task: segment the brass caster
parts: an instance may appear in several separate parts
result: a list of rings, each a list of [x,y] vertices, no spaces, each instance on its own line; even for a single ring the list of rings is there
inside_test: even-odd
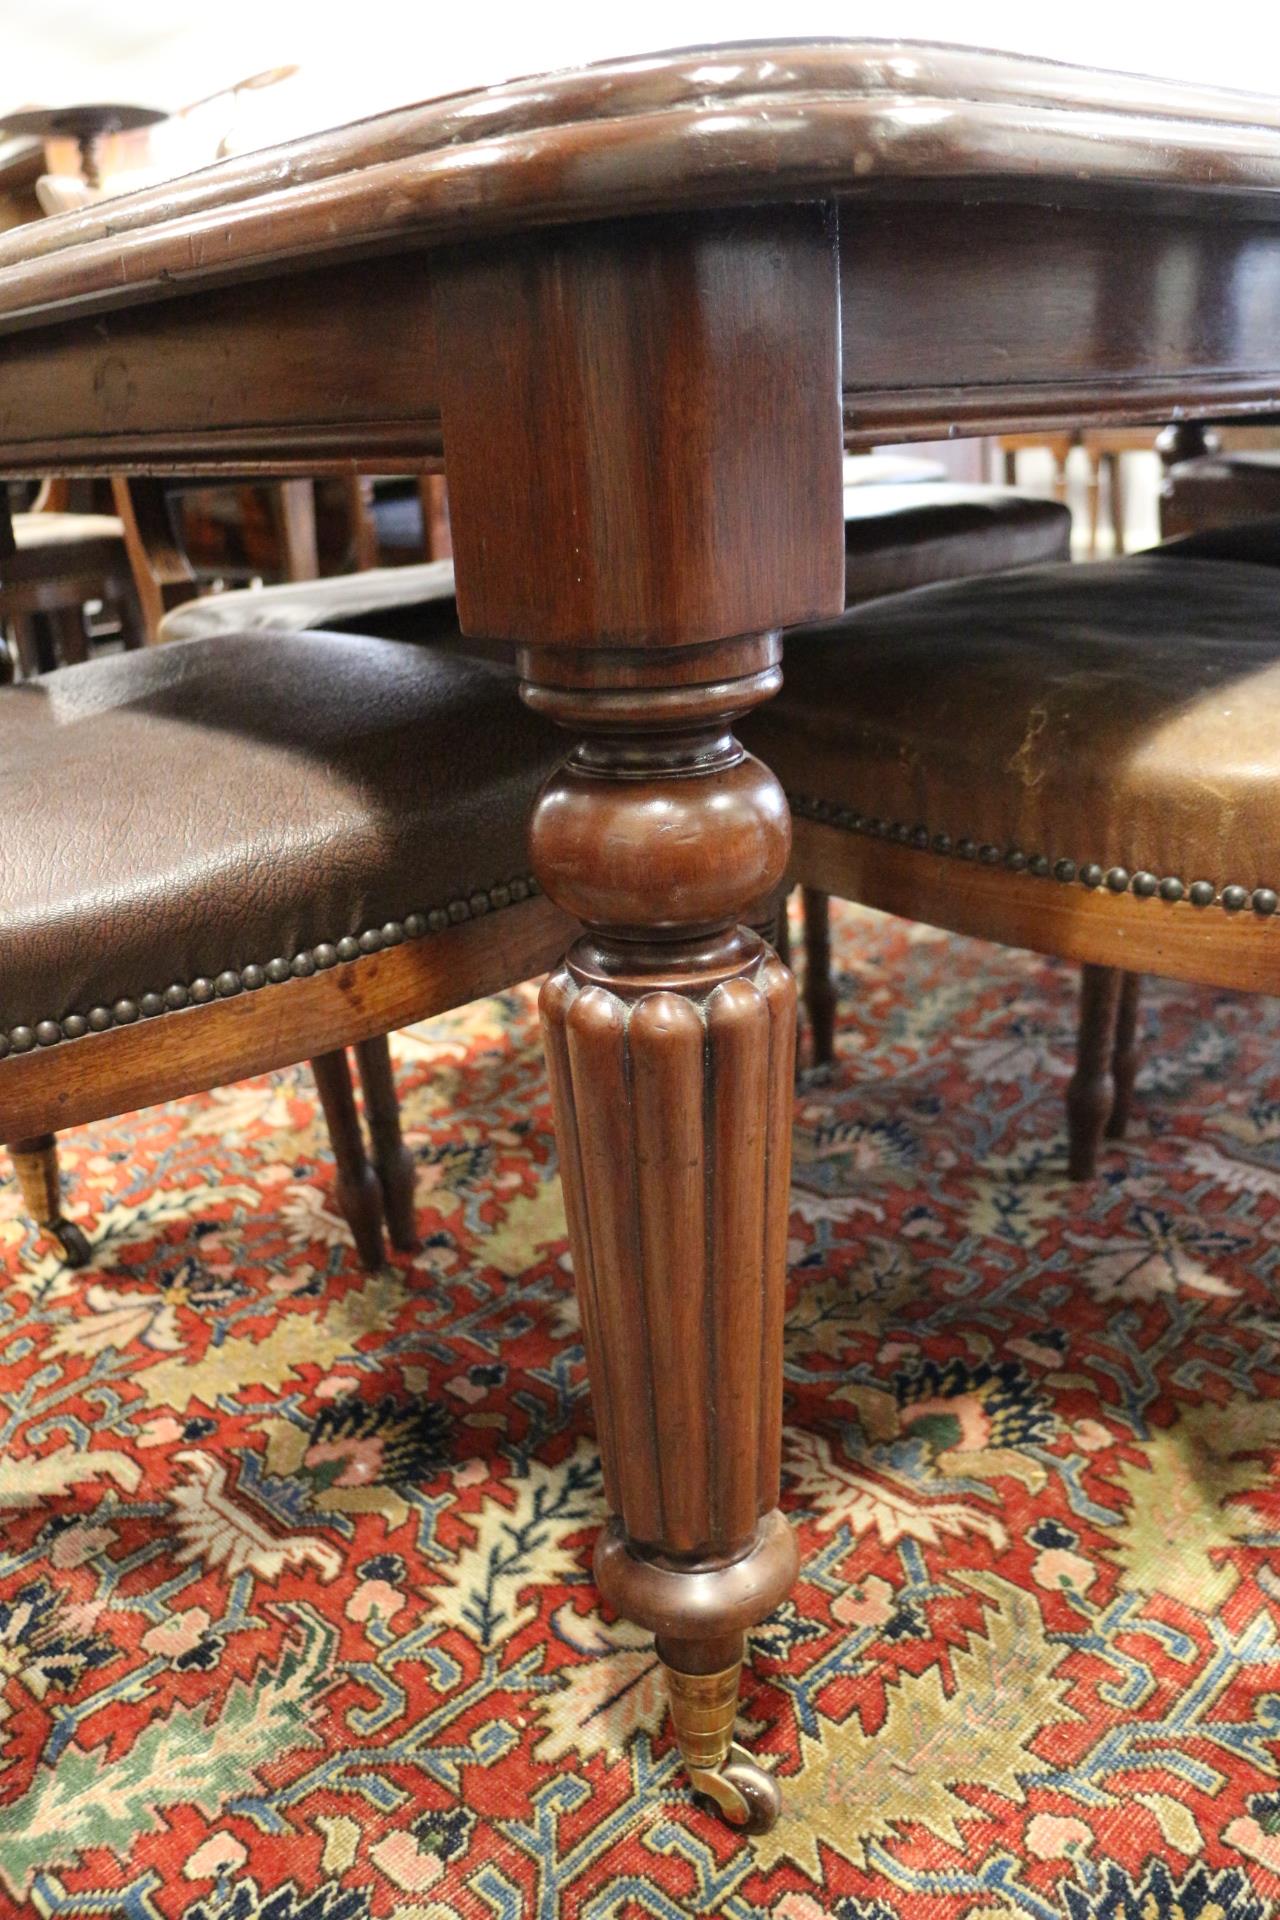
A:
[[[90,1264],[92,1257],[92,1250],[89,1241],[79,1226],[65,1218],[46,1225],[44,1230],[61,1246],[64,1264],[71,1268],[80,1268]]]
[[[774,1826],[782,1810],[782,1796],[777,1781],[756,1763],[742,1747],[734,1743],[721,1767],[715,1770],[690,1768],[689,1775],[695,1791],[713,1802],[723,1817],[734,1827],[750,1835],[764,1833]]]

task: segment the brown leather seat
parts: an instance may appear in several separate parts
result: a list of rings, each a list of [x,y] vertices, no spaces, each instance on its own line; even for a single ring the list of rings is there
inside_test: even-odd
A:
[[[847,605],[939,582],[1069,558],[1071,525],[1069,509],[1057,502],[1006,489],[930,482],[923,484],[865,484],[845,489],[846,597]]]
[[[1280,515],[1280,450],[1257,449],[1203,455],[1174,465],[1165,476],[1161,499],[1161,524],[1165,538]]]
[[[742,737],[772,766],[791,792],[793,810],[856,832],[990,865],[1022,883],[1028,872],[1141,897],[1155,893],[1234,911],[1273,912],[1280,883],[1280,633],[1275,576],[1269,569],[1161,554],[1086,567],[1049,567],[946,585],[859,609],[829,626],[788,635],[783,693],[743,722]]]
[[[1280,566],[1280,513],[1220,526],[1211,526],[1167,540],[1163,546],[1151,550],[1151,557],[1158,555],[1180,559],[1212,559],[1233,560],[1255,565]]]
[[[1070,512],[1059,503],[1012,490],[896,477],[900,465],[914,471],[930,463],[876,457],[845,463],[859,469],[859,478],[844,489],[848,603],[853,603],[927,584],[1064,559],[1070,554]],[[451,562],[435,562],[217,596],[178,607],[164,617],[159,636],[165,641],[237,628],[298,631],[311,624],[402,638],[443,638],[454,625]],[[885,468],[894,477],[884,481],[867,479],[865,471]]]
[[[507,670],[469,657],[344,634],[225,634],[97,660],[0,692],[0,922],[5,936],[0,981],[0,1054],[21,1053],[310,973],[501,910],[533,892],[525,851],[525,818],[538,787],[564,750],[553,728],[520,708]]]

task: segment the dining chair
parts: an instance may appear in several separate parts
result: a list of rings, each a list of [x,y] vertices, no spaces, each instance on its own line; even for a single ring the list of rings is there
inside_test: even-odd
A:
[[[13,636],[17,668],[29,675],[59,660],[69,664],[86,659],[90,642],[85,609],[98,601],[114,616],[125,647],[138,646],[142,637],[139,607],[120,520],[109,514],[66,511],[51,503],[59,497],[46,488],[33,510],[11,514],[0,510],[0,643],[7,628]]]
[[[794,826],[791,872],[812,907],[832,894],[948,929],[1083,962],[1081,1042],[1068,1097],[1073,1175],[1091,1170],[1103,1134],[1122,1132],[1132,1091],[1138,976],[1143,972],[1273,992],[1280,984],[1273,796],[1280,776],[1280,643],[1275,632],[1275,570],[1257,563],[1268,545],[1257,527],[1246,538],[1212,534],[1091,567],[1045,566],[954,582],[857,607],[832,624],[788,635],[784,690],[741,726],[741,739],[773,767],[790,795]],[[811,951],[815,1027],[830,1022],[830,980],[821,929]],[[1280,557],[1280,523],[1274,526],[1269,549]]]
[[[1170,447],[1166,459],[1159,505],[1162,538],[1166,539],[1230,528],[1280,516],[1280,449],[1274,432],[1260,437],[1271,444],[1221,445],[1219,436],[1188,423],[1178,438],[1166,429]]]
[[[368,1264],[381,1258],[384,1211],[397,1245],[413,1239],[412,1166],[400,1136],[386,1036],[391,1029],[511,986],[549,966],[574,930],[527,873],[525,815],[562,751],[552,728],[511,699],[508,669],[460,652],[349,634],[220,632],[96,659],[0,690],[0,922],[5,928],[5,966],[0,972],[0,1134],[13,1152],[27,1209],[75,1262],[90,1250],[61,1205],[55,1152],[58,1130],[310,1059],[334,1145],[338,1203]],[[346,1052],[356,1046],[373,1144],[372,1165],[362,1147]],[[445,639],[457,630],[447,598],[434,609]]]

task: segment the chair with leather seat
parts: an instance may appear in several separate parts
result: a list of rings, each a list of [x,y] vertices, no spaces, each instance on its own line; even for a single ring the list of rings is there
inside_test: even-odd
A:
[[[949,929],[1085,963],[1085,1042],[1069,1095],[1078,1172],[1116,1112],[1115,1048],[1133,1055],[1124,979],[1144,972],[1274,992],[1280,985],[1280,863],[1275,798],[1280,775],[1280,655],[1274,571],[1202,541],[1087,567],[1048,566],[946,584],[859,607],[827,626],[788,634],[784,690],[741,725],[741,738],[771,765],[790,793],[794,824],[792,875],[806,886]]]
[[[1082,973],[1075,1071],[1068,1089],[1068,1166],[1072,1179],[1087,1179],[1094,1174],[1102,1138],[1123,1139],[1130,1117],[1138,1060],[1137,1044],[1140,974],[1132,970],[1085,965]],[[836,1011],[827,895],[818,887],[802,886],[805,964],[804,991],[812,1061],[817,1066],[833,1062]],[[1280,568],[1280,517],[1250,519],[1240,524],[1212,525],[1167,541],[1151,554],[1190,560],[1223,560]]]
[[[1069,510],[1055,501],[997,487],[965,485],[943,481],[883,483],[867,480],[845,492],[846,605],[942,581],[1069,558],[1071,523]]]
[[[1071,521],[1065,506],[1011,490],[946,483],[941,466],[917,458],[878,455],[844,462],[847,595],[851,602],[950,578],[1065,558],[1069,552]],[[386,637],[456,645],[484,652],[483,643],[457,635],[451,600],[452,568],[447,562],[368,570],[342,578],[237,592],[174,607],[159,625],[160,640],[258,630],[268,645],[272,633],[318,627],[381,633]],[[833,1028],[834,1008],[826,965],[817,965],[815,945],[808,974],[810,1017],[822,1027],[821,995],[827,993],[826,1030]],[[509,660],[511,650],[499,647],[487,650]],[[815,896],[808,897],[811,917],[816,915]]]
[[[1222,529],[1280,516],[1280,448],[1236,448],[1207,453],[1171,464],[1164,476],[1160,501],[1161,532],[1165,539]]]
[[[138,604],[121,521],[113,515],[52,510],[20,512],[8,517],[0,501],[0,657],[6,627],[13,633],[19,667],[28,676],[53,663],[54,654],[65,665],[86,659],[89,645],[84,609],[99,600],[115,615],[125,646],[139,645],[142,635]],[[41,621],[49,631],[43,645],[39,629]]]
[[[504,988],[549,966],[573,931],[528,877],[524,822],[537,790],[563,751],[551,726],[520,708],[505,668],[456,652],[346,634],[223,632],[61,669],[0,692],[0,920],[6,940],[0,979],[0,1136],[17,1155],[28,1205],[76,1257],[86,1250],[60,1208],[54,1142],[57,1130],[311,1058],[339,1157],[338,1197],[369,1261],[380,1256],[383,1196],[403,1208],[408,1167],[380,1037],[393,1028]],[[362,1149],[344,1048],[361,1046],[377,1173]],[[447,639],[452,601],[436,612]]]
[[[988,488],[957,488],[929,477],[922,462],[895,462],[879,459],[849,463],[854,471],[845,497],[851,577],[865,588],[873,577],[883,591],[953,574],[960,568],[1002,567],[1062,555],[1069,541],[1069,515],[1057,504]],[[173,606],[160,622],[157,639],[213,647],[229,642],[240,650],[255,637],[269,656],[288,635],[302,636],[311,628],[383,635],[477,655],[486,651],[482,642],[461,638],[451,597],[452,569],[448,562],[368,571],[351,576],[229,593]],[[381,1088],[384,1126],[394,1128],[394,1095],[384,1043],[375,1068],[376,1040],[368,1040],[361,1056],[368,1105],[371,1081]],[[176,567],[170,589],[179,600],[189,591],[184,567]],[[352,1106],[349,1090],[341,1102],[343,1136],[350,1136]],[[50,1186],[48,1174],[31,1177],[38,1194]],[[489,652],[510,665],[509,649],[493,648]],[[354,1177],[346,1185],[357,1196],[366,1188]],[[228,671],[240,671],[228,658]]]

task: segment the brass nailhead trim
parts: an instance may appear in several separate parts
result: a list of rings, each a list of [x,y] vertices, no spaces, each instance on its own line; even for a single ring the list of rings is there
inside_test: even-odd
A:
[[[1065,857],[1052,862],[1042,853],[1028,853],[1014,846],[1003,849],[965,837],[957,840],[945,832],[931,832],[925,825],[886,821],[808,795],[788,794],[791,809],[797,816],[942,855],[993,866],[1002,865],[1008,870],[1121,895],[1130,892],[1140,900],[1158,896],[1171,903],[1186,900],[1199,909],[1217,904],[1234,916],[1250,905],[1255,915],[1264,918],[1275,914],[1280,903],[1280,893],[1269,887],[1246,888],[1237,884],[1219,886],[1205,879],[1187,883],[1175,876],[1161,878],[1142,868],[1132,873],[1121,865],[1105,869],[1097,862],[1080,864]]]
[[[536,878],[524,875],[434,909],[407,914],[402,922],[397,920],[303,950],[289,958],[278,956],[265,965],[251,963],[242,969],[223,969],[212,979],[202,976],[188,983],[173,983],[162,992],[148,991],[137,998],[121,997],[111,1007],[95,1006],[86,1014],[70,1013],[60,1021],[45,1018],[32,1027],[23,1023],[0,1033],[0,1058],[48,1047],[174,1011],[282,983],[360,959],[389,947],[443,932],[451,926],[522,902],[540,891]]]

